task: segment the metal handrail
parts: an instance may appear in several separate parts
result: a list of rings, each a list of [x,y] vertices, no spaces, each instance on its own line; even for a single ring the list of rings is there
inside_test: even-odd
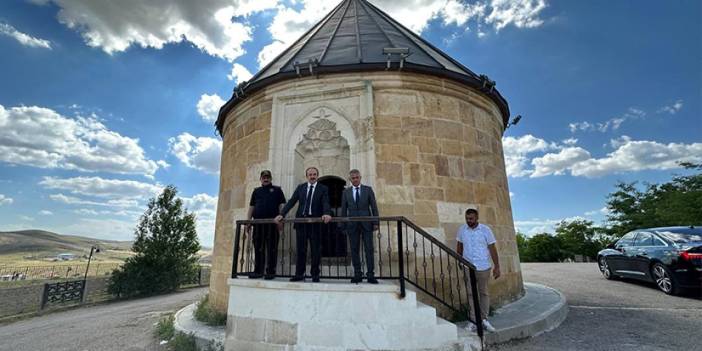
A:
[[[465,289],[466,305],[470,294],[474,305],[472,319],[470,313],[466,316],[475,323],[482,344],[484,332],[480,317],[481,315],[477,286],[476,267],[466,259],[404,216],[391,216],[385,217],[365,216],[363,217],[332,217],[329,223],[341,224],[359,222],[386,223],[387,227],[388,242],[386,247],[390,266],[390,273],[386,275],[381,274],[377,279],[397,280],[400,286],[400,297],[405,298],[405,282],[409,283],[453,311],[459,313],[463,312],[464,306],[461,291]],[[232,272],[231,277],[236,279],[239,274],[251,274],[253,271],[243,272],[247,269],[251,269],[253,253],[253,237],[241,229],[253,225],[270,224],[280,224],[273,219],[255,219],[253,220],[237,220],[233,249]],[[287,218],[280,221],[284,227],[296,224],[324,224],[320,216],[306,218]],[[393,257],[390,239],[390,224],[396,224],[397,242],[397,255]],[[421,267],[424,272],[424,284],[419,281],[418,238],[422,240],[422,260]],[[439,255],[441,294],[437,291],[437,276],[434,247]],[[292,239],[288,238],[289,250],[288,270],[291,274],[292,256]],[[410,273],[410,249],[414,250],[414,279]],[[378,233],[378,259],[383,260],[382,243]],[[349,278],[349,276],[340,274],[340,267],[337,262],[337,276],[324,276],[324,278]],[[427,269],[431,264],[432,288],[428,284]],[[392,261],[396,257],[398,265],[396,276],[393,272]],[[427,262],[426,246],[430,247],[430,263]],[[291,275],[280,274],[276,271],[277,277],[288,277]],[[448,298],[444,284],[448,279]],[[413,233],[413,240],[410,244],[410,229]],[[383,266],[378,262],[379,267],[382,273]],[[458,296],[453,295],[455,287]],[[444,263],[448,264],[444,272]],[[330,275],[332,271],[330,264],[329,269]],[[455,297],[459,300],[456,306]],[[453,267],[451,260],[456,263]],[[281,265],[284,257],[281,257]],[[276,261],[276,267],[280,263]]]

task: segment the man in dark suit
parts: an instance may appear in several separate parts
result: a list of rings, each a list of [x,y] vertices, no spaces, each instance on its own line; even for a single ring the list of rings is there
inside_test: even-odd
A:
[[[353,283],[358,283],[362,281],[362,276],[359,247],[362,240],[364,251],[367,266],[366,274],[368,283],[375,284],[379,283],[374,276],[374,262],[373,231],[378,229],[378,222],[350,222],[346,224],[346,232],[349,237],[352,261],[354,268],[354,278],[350,280]],[[350,171],[350,179],[352,186],[345,189],[342,195],[342,200],[341,217],[347,217],[370,216],[378,216],[378,212],[375,195],[372,187],[361,184],[361,176],[360,171],[354,169]]]
[[[322,184],[317,183],[319,172],[316,167],[309,167],[306,171],[307,182],[299,184],[289,200],[275,219],[279,223],[292,208],[296,203],[300,203],[296,212],[296,218],[308,218],[321,217],[324,223],[328,223],[331,219],[331,211],[329,201],[328,188]],[[306,266],[306,257],[307,243],[309,240],[311,252],[311,266],[310,271],[313,282],[319,282],[321,254],[321,242],[320,237],[321,227],[321,223],[296,223],[294,226],[296,230],[296,245],[297,251],[296,270],[295,274],[289,281],[304,281]]]

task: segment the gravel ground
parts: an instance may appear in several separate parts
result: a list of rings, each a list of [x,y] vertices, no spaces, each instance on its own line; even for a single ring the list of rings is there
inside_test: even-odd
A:
[[[155,351],[164,349],[154,337],[155,323],[164,316],[170,314],[191,303],[197,301],[208,292],[208,288],[195,288],[167,295],[80,308],[54,313],[0,326],[0,351],[33,351],[44,350],[59,351],[63,350],[80,351],[139,351],[144,350]]]
[[[702,299],[699,292],[692,292],[683,297],[669,296],[661,292],[653,285],[629,280],[607,281],[600,274],[596,264],[592,263],[573,263],[569,264],[549,263],[522,264],[523,277],[525,281],[543,284],[557,289],[565,294],[569,307],[568,317],[559,328],[536,337],[492,347],[491,350],[640,350],[702,350],[700,339],[702,328]]]

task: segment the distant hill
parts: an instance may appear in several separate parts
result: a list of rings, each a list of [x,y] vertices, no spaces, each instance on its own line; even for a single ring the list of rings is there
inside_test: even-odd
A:
[[[132,245],[132,241],[121,241],[103,240],[78,236],[66,235],[40,230],[21,230],[23,231],[4,232],[0,232],[0,255],[29,252],[73,252],[73,253],[89,251],[92,245],[97,245],[104,250],[129,251]]]
[[[50,261],[57,255],[63,253],[72,253],[84,260],[92,245],[96,245],[100,248],[101,253],[93,257],[93,261],[120,262],[133,254],[131,250],[133,241],[122,241],[104,240],[79,236],[64,235],[42,230],[21,230],[23,231],[0,232],[0,264],[12,265],[35,264]],[[212,256],[212,248],[204,247],[198,252],[201,264],[211,264]]]

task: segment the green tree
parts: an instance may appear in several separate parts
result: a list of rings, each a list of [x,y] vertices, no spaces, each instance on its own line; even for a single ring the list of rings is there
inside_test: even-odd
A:
[[[150,200],[147,209],[140,219],[135,232],[135,241],[131,250],[136,254],[128,258],[122,266],[113,272],[108,288],[108,292],[125,297],[150,295],[174,291],[183,283],[192,281],[196,275],[198,267],[196,255],[200,248],[195,227],[195,216],[183,209],[182,199],[177,198],[177,189],[173,186],[167,186],[159,196]]]
[[[618,183],[614,192],[609,194],[607,201],[607,206],[610,212],[607,219],[611,225],[607,232],[618,237],[632,230],[640,228],[681,225],[699,225],[702,218],[702,173],[698,172],[697,174],[675,176],[671,181],[661,184],[645,184],[645,190],[639,190],[636,183]],[[702,164],[680,163],[683,167],[689,170],[702,170]]]
[[[562,247],[563,254],[568,257],[572,258],[576,255],[583,255],[594,259],[599,251],[604,247],[602,242],[598,240],[597,236],[599,229],[593,225],[592,221],[581,219],[577,219],[570,221],[562,221],[556,225],[555,231],[557,236],[560,240]]]
[[[516,238],[517,246],[521,262],[532,262],[532,260],[530,256],[529,255],[528,248],[529,238],[525,235],[520,232],[517,232]]]
[[[557,237],[547,233],[543,233],[535,235],[528,240],[525,256],[532,262],[557,262],[565,258],[563,254],[561,240]]]

